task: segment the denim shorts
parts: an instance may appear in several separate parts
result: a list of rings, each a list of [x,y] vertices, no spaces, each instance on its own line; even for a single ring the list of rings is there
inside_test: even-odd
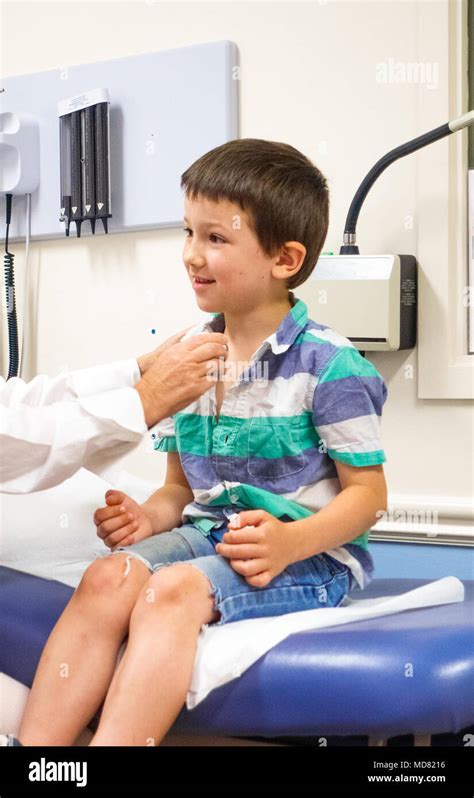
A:
[[[105,556],[126,553],[144,562],[151,572],[157,572],[160,568],[179,562],[188,561],[206,575],[210,583],[210,595],[214,596],[215,608],[221,614],[215,625],[253,618],[273,616],[317,608],[337,607],[349,592],[353,584],[352,572],[347,566],[324,553],[291,564],[264,587],[255,587],[249,584],[244,577],[231,567],[229,559],[215,553],[215,543],[192,524],[187,524],[156,535],[126,547],[118,547]]]

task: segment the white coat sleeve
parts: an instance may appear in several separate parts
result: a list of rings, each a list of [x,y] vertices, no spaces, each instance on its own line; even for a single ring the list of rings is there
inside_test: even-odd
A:
[[[38,375],[28,382],[16,377],[6,381],[0,376],[0,405],[15,406],[22,404],[40,406],[81,396],[87,396],[127,386],[133,387],[140,378],[140,371],[136,360],[131,359],[74,371],[64,372],[54,377],[49,377],[45,375]]]
[[[50,379],[41,375],[27,384],[15,378],[6,382],[0,380],[0,492],[25,493],[53,487],[71,476],[102,450],[117,446],[123,455],[124,449],[136,447],[147,430],[142,404],[137,391],[132,387],[140,377],[136,361],[124,361],[116,364],[69,373]]]

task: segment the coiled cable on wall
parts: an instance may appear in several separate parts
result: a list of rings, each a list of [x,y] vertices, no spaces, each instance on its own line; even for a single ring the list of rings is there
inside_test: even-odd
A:
[[[8,334],[9,366],[7,379],[17,376],[24,377],[24,359],[25,343],[27,339],[28,321],[28,299],[29,293],[28,264],[31,218],[31,194],[26,194],[26,231],[24,277],[23,292],[23,319],[21,341],[21,347],[19,343],[17,311],[17,300],[15,286],[14,263],[14,254],[8,251],[9,226],[11,222],[12,200],[12,194],[6,194],[6,235],[4,261],[4,268]]]
[[[8,251],[8,242],[9,228],[11,220],[12,200],[12,194],[6,194],[6,233],[4,263],[4,275],[6,299],[7,321],[9,349],[9,366],[7,380],[18,375],[19,361],[18,337],[16,307],[14,275],[14,254]]]
[[[25,379],[24,368],[24,359],[25,343],[28,338],[28,322],[29,316],[28,309],[29,287],[29,273],[28,264],[31,218],[31,194],[26,193],[26,230],[25,253],[24,278],[23,299],[23,318],[21,344],[19,356],[19,370],[18,375]]]

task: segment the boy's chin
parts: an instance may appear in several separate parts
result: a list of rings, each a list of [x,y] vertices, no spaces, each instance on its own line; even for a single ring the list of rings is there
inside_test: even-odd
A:
[[[213,312],[218,313],[222,312],[222,303],[216,301],[216,299],[207,298],[202,296],[196,296],[196,302],[199,308],[204,311],[211,313]]]

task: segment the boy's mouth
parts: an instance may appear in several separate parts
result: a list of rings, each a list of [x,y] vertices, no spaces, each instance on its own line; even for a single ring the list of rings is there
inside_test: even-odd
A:
[[[195,290],[201,290],[205,287],[215,283],[215,280],[207,279],[199,277],[193,277],[192,280],[192,285]]]

